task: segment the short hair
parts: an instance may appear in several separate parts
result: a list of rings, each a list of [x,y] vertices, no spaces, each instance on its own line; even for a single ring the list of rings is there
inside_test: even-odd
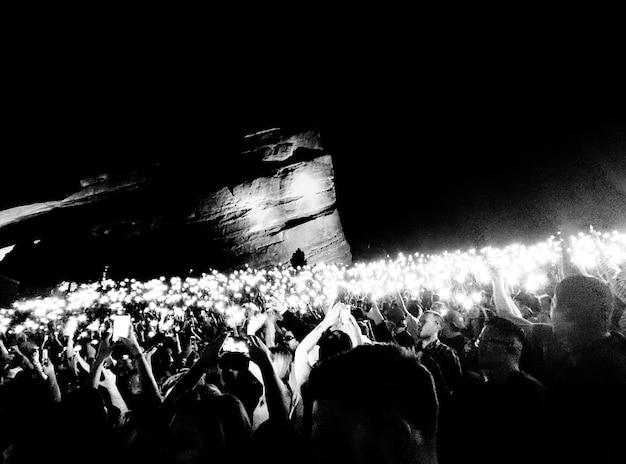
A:
[[[423,315],[433,315],[437,321],[441,324],[443,324],[443,316],[439,313],[435,311],[431,310],[428,310],[423,312]]]
[[[319,359],[322,360],[327,359],[335,355],[349,350],[353,348],[352,340],[349,335],[341,330],[337,330],[327,329],[322,335],[317,343],[319,347]]]
[[[310,401],[325,399],[337,400],[349,410],[361,417],[370,413],[374,416],[382,411],[395,412],[415,428],[426,433],[436,433],[439,407],[432,374],[409,351],[394,344],[378,343],[370,345],[360,345],[347,352],[316,364],[312,370],[307,383],[306,391]]]
[[[484,327],[490,327],[497,330],[504,335],[509,336],[515,338],[524,346],[525,340],[525,336],[523,330],[511,321],[497,316],[489,319],[485,322]]]
[[[614,297],[609,285],[594,277],[579,275],[573,275],[567,277],[558,283],[555,290],[556,302],[556,310],[578,326],[582,328],[598,329],[604,331],[608,331],[614,306]]]
[[[293,359],[293,354],[291,350],[287,347],[282,345],[279,345],[275,346],[269,347],[269,350],[272,356],[273,360],[275,356],[286,358],[290,363]]]
[[[252,431],[250,420],[243,404],[237,396],[230,394],[216,394],[206,389],[200,388],[184,392],[176,406],[176,413],[184,412],[194,418],[206,444],[205,458],[212,458],[219,462],[230,462],[229,456],[236,456],[235,462],[248,462],[242,457],[249,456]]]
[[[443,321],[447,322],[457,330],[460,330],[466,327],[462,316],[458,310],[450,309],[444,313],[443,317]]]

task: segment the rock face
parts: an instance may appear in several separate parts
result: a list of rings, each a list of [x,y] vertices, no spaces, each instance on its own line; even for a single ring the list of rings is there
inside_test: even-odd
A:
[[[286,133],[278,128],[247,136],[243,141],[240,157],[228,163],[214,163],[171,170],[163,166],[148,167],[143,171],[117,177],[113,173],[82,181],[82,190],[62,200],[23,206],[0,212],[0,248],[16,243],[16,247],[0,263],[0,274],[41,284],[70,280],[86,280],[98,278],[106,265],[111,278],[126,277],[148,278],[163,275],[184,275],[212,269],[231,270],[245,264],[259,268],[287,262],[299,247],[310,265],[321,262],[351,263],[351,252],[343,233],[336,202],[332,158],[322,148],[318,131],[314,130]]]

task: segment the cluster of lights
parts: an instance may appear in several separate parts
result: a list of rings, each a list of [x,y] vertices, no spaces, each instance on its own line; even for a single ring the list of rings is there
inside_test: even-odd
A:
[[[573,263],[591,272],[597,270],[602,252],[618,265],[626,266],[626,235],[615,231],[600,234],[593,231],[563,239],[552,237],[545,241],[529,246],[516,244],[501,248],[490,247],[437,254],[400,254],[397,258],[371,262],[362,262],[349,266],[334,264],[319,264],[295,269],[287,265],[258,270],[245,267],[226,275],[215,270],[198,277],[153,279],[148,281],[103,279],[92,283],[63,282],[48,296],[15,301],[12,308],[0,309],[0,332],[16,334],[44,329],[52,324],[65,333],[72,333],[76,330],[97,330],[109,315],[128,313],[145,322],[149,336],[178,329],[191,318],[208,323],[219,320],[231,327],[240,326],[251,313],[265,310],[269,297],[273,297],[304,315],[320,315],[323,307],[333,302],[340,286],[346,288],[353,299],[368,296],[376,300],[389,295],[399,295],[407,299],[419,297],[423,291],[435,292],[444,300],[467,309],[481,301],[482,292],[491,282],[491,268],[497,267],[510,287],[536,293],[544,291],[551,282],[549,276],[556,270],[563,251],[567,251]]]

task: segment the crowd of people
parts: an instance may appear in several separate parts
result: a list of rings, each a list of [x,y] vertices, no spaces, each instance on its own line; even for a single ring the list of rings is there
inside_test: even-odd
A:
[[[624,461],[626,370],[626,271],[605,258],[594,277],[579,266],[562,275],[546,293],[512,292],[498,266],[490,267],[490,286],[472,306],[457,304],[434,293],[359,298],[341,290],[317,318],[307,317],[286,302],[267,294],[262,311],[251,310],[236,325],[187,318],[182,325],[163,330],[136,315],[126,328],[117,318],[105,316],[92,330],[81,330],[69,324],[61,329],[52,320],[44,329],[4,332],[0,338],[0,447],[3,464],[67,460],[95,462],[198,463],[278,462],[329,463],[572,463],[615,463]]]

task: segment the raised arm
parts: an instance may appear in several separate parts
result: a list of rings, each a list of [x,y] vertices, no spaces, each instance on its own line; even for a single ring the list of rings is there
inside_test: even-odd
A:
[[[261,371],[265,387],[265,393],[270,420],[276,425],[281,426],[287,424],[290,404],[291,400],[288,390],[278,376],[272,364],[270,351],[256,335],[248,335],[250,357],[252,361],[258,365]]]
[[[309,354],[317,344],[325,330],[336,324],[339,320],[341,313],[346,307],[343,303],[335,303],[320,323],[310,332],[305,336],[296,349],[294,359],[294,374],[296,383],[298,390],[307,381],[312,367],[309,362],[308,357]]]
[[[85,386],[96,389],[99,386],[103,368],[104,361],[112,354],[112,348],[110,342],[111,336],[111,332],[105,332],[99,343],[97,352],[92,366],[88,371],[89,373],[86,381]]]
[[[493,298],[495,310],[498,315],[511,321],[518,325],[532,325],[532,322],[523,318],[521,313],[506,288],[503,276],[498,268],[494,266],[491,268],[493,291]]]
[[[626,269],[621,269],[611,258],[607,252],[604,244],[596,236],[595,238],[596,246],[599,251],[599,271],[606,280],[614,293],[622,302],[626,303]]]
[[[142,386],[142,394],[156,403],[160,404],[162,400],[159,387],[141,346],[137,340],[134,329],[131,324],[129,338],[121,337],[119,338],[129,349],[136,363]]]
[[[394,339],[387,326],[377,303],[373,298],[371,308],[366,314],[368,318],[372,321],[374,325],[373,330],[376,341],[381,342],[394,342]]]
[[[219,357],[219,350],[226,338],[226,334],[222,334],[209,343],[200,354],[199,358],[190,368],[176,383],[169,393],[167,393],[163,402],[163,407],[167,414],[172,412],[176,403],[185,392],[194,388],[202,376],[209,368],[218,364]]]
[[[117,386],[116,379],[116,375],[109,369],[105,367],[102,370],[102,374],[103,380],[100,381],[100,385],[104,387],[108,392],[112,403],[115,407],[119,409],[120,413],[123,414],[129,411],[129,409],[119,390]]]
[[[360,328],[356,320],[349,310],[347,310],[342,312],[340,317],[342,330],[344,329],[351,339],[354,347],[363,344],[363,336]]]
[[[282,317],[282,325],[293,333],[295,338],[300,342],[305,338],[307,334],[315,327],[299,319],[286,305],[279,301],[276,297],[270,296],[268,298],[267,305],[274,310]]]

